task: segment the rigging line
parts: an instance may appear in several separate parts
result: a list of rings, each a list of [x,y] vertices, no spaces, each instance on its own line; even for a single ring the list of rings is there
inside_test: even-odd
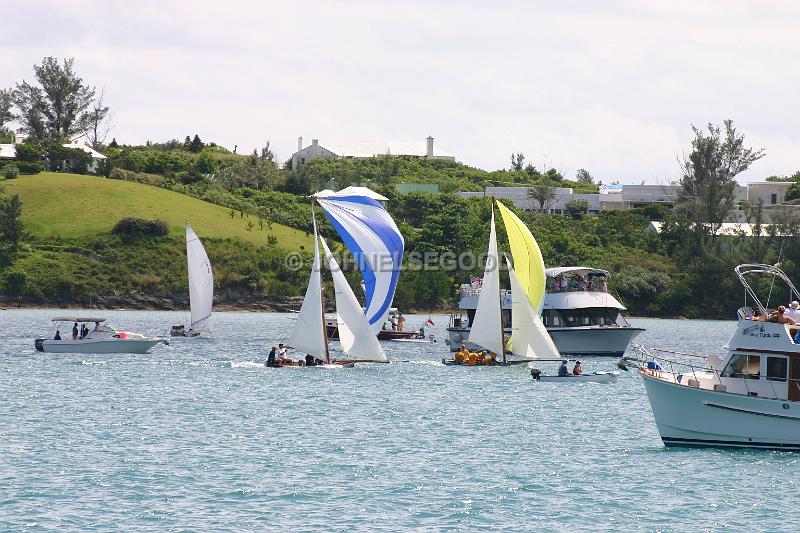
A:
[[[775,278],[777,274],[773,270],[773,275],[771,283],[770,289],[767,300],[767,308],[769,307],[769,303],[774,285]],[[780,247],[778,260],[776,264],[776,268],[780,263],[780,261],[782,257],[782,252],[785,241],[783,238],[781,242],[781,247]]]

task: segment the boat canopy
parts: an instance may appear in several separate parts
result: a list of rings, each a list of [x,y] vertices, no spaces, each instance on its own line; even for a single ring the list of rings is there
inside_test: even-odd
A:
[[[549,268],[545,270],[545,274],[549,277],[554,277],[565,274],[571,274],[587,276],[591,275],[598,276],[600,275],[609,276],[609,272],[605,270],[579,266],[572,266],[570,267],[559,267]]]
[[[107,318],[93,317],[81,317],[67,316],[65,317],[58,317],[52,318],[52,322],[78,322],[82,323],[93,322],[105,322]]]
[[[621,310],[626,309],[616,298],[607,292],[585,291],[574,291],[576,292],[550,293],[546,294],[544,301],[544,309],[572,309],[595,308],[615,308]]]

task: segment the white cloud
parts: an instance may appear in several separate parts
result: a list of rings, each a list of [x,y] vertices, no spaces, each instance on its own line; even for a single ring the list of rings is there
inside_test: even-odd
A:
[[[46,55],[75,58],[81,76],[106,90],[107,100],[116,111],[114,136],[129,143],[195,134],[245,152],[269,139],[284,159],[294,150],[297,136],[327,138],[421,139],[432,133],[441,147],[465,162],[489,169],[507,167],[509,153],[522,150],[535,165],[548,164],[572,173],[582,166],[604,180],[664,182],[678,173],[676,157],[688,148],[691,122],[699,126],[731,117],[754,144],[767,148],[767,158],[755,164],[747,178],[795,172],[799,167],[796,92],[800,79],[796,50],[800,49],[800,32],[795,31],[800,10],[794,3],[706,2],[515,2],[507,3],[459,2],[307,2],[285,5],[259,2],[47,1],[13,0],[4,3],[4,19],[0,24],[0,87],[32,76],[31,66]]]

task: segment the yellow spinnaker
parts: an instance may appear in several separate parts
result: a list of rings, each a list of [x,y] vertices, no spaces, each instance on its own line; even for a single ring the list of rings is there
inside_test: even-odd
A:
[[[544,295],[545,279],[545,269],[542,255],[537,243],[527,226],[511,211],[497,200],[498,207],[502,216],[514,261],[514,268],[521,285],[527,294],[534,309],[541,310]]]

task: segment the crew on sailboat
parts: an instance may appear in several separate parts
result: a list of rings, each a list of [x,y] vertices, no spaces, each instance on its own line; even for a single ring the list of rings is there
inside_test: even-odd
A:
[[[277,347],[273,345],[271,350],[265,362],[265,367],[277,367],[279,366],[276,361],[276,353]]]

